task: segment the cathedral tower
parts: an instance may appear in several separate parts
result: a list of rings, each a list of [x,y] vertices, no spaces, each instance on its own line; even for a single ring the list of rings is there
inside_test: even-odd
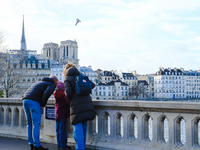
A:
[[[25,35],[24,26],[24,14],[23,16],[23,20],[22,27],[22,31],[21,42],[21,46],[20,50],[25,51],[27,50],[26,43]]]

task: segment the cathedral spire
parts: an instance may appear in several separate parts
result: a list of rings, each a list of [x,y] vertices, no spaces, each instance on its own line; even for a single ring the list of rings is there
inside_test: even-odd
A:
[[[25,33],[24,28],[24,14],[23,17],[23,21],[22,26],[22,30],[21,43],[21,50],[27,50],[26,45]]]

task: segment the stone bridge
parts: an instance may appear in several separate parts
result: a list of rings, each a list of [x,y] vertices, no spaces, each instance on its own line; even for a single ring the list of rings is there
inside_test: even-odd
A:
[[[140,101],[110,100],[93,100],[94,106],[95,106],[96,116],[94,120],[88,123],[87,145],[87,149],[111,149],[130,150],[134,149],[143,150],[150,150],[161,149],[165,150],[182,149],[188,150],[189,149],[200,149],[200,115],[200,102],[184,102]],[[27,139],[26,123],[26,119],[21,99],[0,99],[0,137],[9,137],[21,139]],[[55,120],[51,120],[45,119],[45,112],[43,113],[41,124],[41,141],[49,143],[56,143],[56,125]],[[68,121],[67,129],[68,135],[68,142],[72,145],[76,144],[73,137],[73,126],[69,124],[69,119]],[[50,99],[48,102],[47,107],[54,107],[54,100]]]

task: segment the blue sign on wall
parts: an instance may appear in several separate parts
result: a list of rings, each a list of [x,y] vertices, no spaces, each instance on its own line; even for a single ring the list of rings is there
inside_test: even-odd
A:
[[[55,107],[45,107],[46,111],[45,112],[45,119],[51,120],[55,120]]]

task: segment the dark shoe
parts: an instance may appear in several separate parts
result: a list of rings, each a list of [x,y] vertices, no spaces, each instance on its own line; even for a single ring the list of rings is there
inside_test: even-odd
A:
[[[32,143],[30,146],[31,150],[35,150],[34,147],[34,145]]]
[[[35,147],[35,150],[50,150],[47,148],[45,148],[41,146],[39,148]]]

